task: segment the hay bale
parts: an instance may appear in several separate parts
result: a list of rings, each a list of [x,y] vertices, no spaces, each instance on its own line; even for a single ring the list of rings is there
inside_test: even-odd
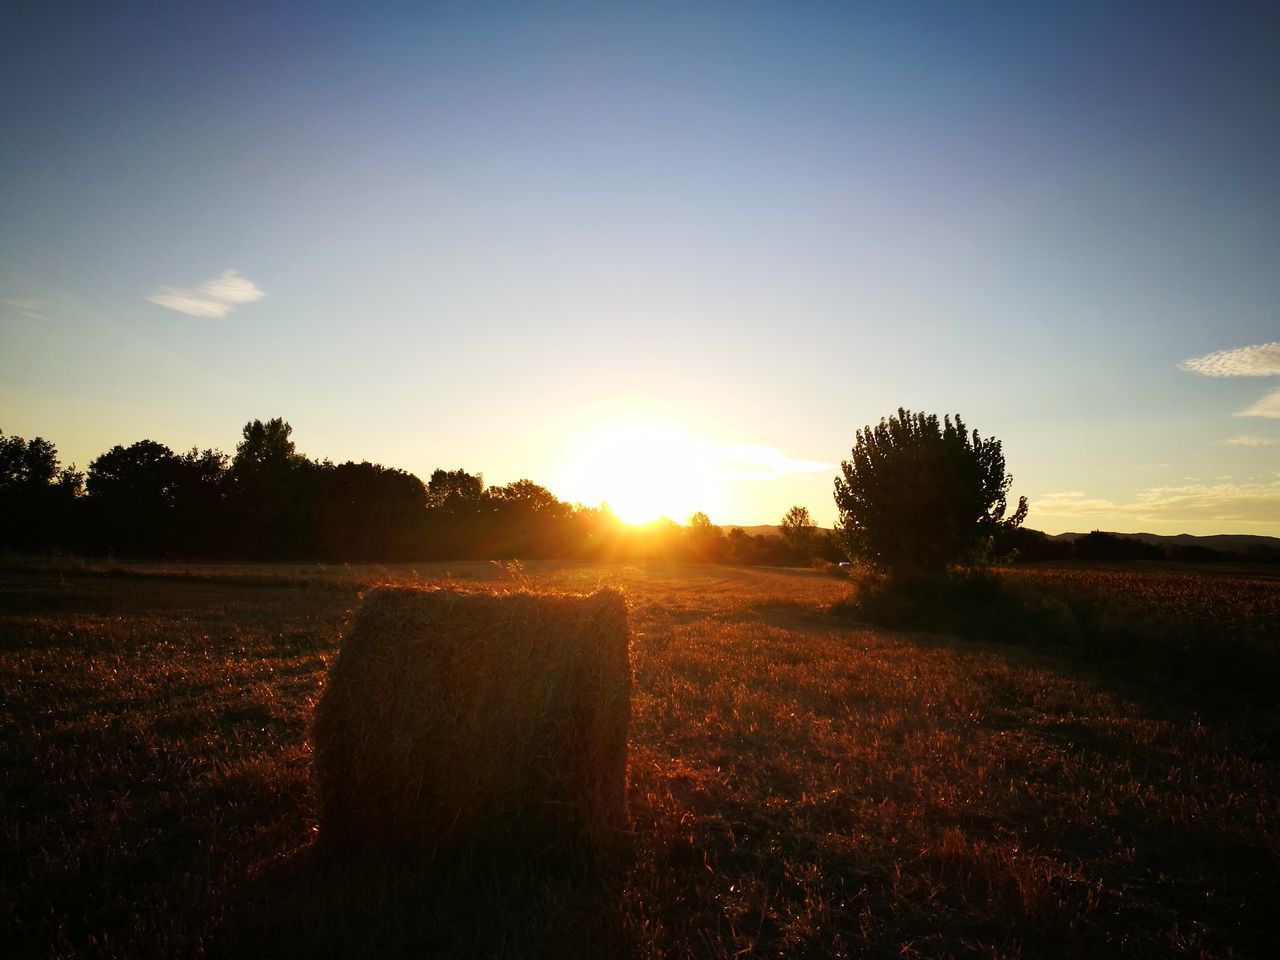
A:
[[[620,593],[605,589],[586,597],[521,593],[500,595],[382,587],[368,592],[333,664],[312,725],[321,847],[329,851],[398,853],[428,859],[462,850],[557,851],[584,840],[596,847],[612,845],[628,828],[625,789],[631,687],[626,610]]]

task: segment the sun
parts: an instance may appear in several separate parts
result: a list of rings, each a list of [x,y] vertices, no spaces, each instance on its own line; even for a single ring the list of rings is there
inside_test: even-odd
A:
[[[604,503],[625,523],[642,524],[664,517],[684,522],[693,512],[719,513],[720,501],[711,462],[711,445],[678,429],[658,423],[630,423],[608,427],[586,437],[567,463],[561,483],[557,484],[559,495],[570,501],[591,504]]]

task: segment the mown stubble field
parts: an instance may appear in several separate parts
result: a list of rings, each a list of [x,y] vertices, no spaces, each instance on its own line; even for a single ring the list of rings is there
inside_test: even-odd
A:
[[[520,569],[473,563],[396,568],[9,568],[0,575],[0,941],[12,957],[336,956],[655,957],[1270,957],[1280,914],[1280,755],[1250,717],[1208,709],[1054,650],[861,629],[826,609],[849,592],[849,581],[812,571],[679,565],[545,564]],[[614,584],[629,600],[635,676],[629,788],[633,835],[626,856],[595,871],[340,876],[307,856],[315,832],[306,727],[345,622],[367,584],[386,581],[580,591]]]

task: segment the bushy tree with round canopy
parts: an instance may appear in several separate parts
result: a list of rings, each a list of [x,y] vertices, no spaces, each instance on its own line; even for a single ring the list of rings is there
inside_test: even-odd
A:
[[[840,518],[839,527],[851,559],[895,575],[917,576],[941,573],[955,564],[981,559],[997,531],[1018,527],[1026,517],[1027,504],[1024,496],[1011,516],[1006,517],[1008,492],[1013,476],[1007,475],[1000,441],[969,433],[962,419],[917,413],[900,408],[897,414],[858,431],[850,459],[841,462],[842,476],[835,479],[835,499]]]

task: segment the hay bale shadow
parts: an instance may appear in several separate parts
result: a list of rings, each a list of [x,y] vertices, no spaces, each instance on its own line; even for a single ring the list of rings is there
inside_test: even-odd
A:
[[[371,957],[616,958],[626,960],[640,955],[624,917],[622,891],[626,875],[625,857],[554,865],[485,857],[424,871],[405,863],[361,863],[358,868],[332,859],[314,846],[260,869],[231,897],[216,936],[206,947],[209,957],[260,957],[321,958]]]

